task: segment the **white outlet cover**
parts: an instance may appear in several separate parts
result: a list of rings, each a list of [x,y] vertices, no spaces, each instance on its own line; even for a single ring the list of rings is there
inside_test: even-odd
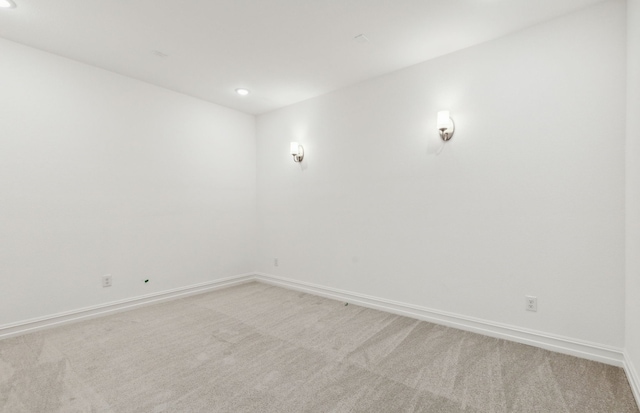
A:
[[[532,312],[537,312],[537,297],[533,296],[525,296],[526,300],[525,309]]]

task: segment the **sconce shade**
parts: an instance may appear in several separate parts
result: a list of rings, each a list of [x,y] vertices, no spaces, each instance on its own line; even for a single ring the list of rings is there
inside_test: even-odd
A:
[[[291,142],[290,145],[290,152],[293,157],[294,162],[300,162],[303,160],[304,156],[304,148],[297,142]]]
[[[438,129],[447,129],[450,125],[450,111],[439,111],[437,115],[437,125]]]
[[[450,116],[450,111],[439,111],[437,115],[437,127],[441,138],[445,141],[450,140],[454,133],[455,129],[455,125],[452,118]]]

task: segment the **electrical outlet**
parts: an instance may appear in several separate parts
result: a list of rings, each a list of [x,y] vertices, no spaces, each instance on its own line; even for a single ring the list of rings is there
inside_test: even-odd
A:
[[[109,274],[102,276],[102,286],[104,287],[108,287],[112,286],[112,276]]]
[[[278,258],[274,258],[274,266],[277,267],[279,266],[279,263]]]
[[[529,311],[533,312],[537,312],[537,297],[533,296],[525,296],[526,300],[526,310]]]

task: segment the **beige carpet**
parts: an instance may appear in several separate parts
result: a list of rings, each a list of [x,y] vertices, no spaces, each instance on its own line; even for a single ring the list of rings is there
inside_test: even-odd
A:
[[[258,283],[248,284],[0,341],[0,411],[5,413],[94,412],[416,412],[587,412],[609,413],[638,412],[623,371],[619,368],[462,331]]]

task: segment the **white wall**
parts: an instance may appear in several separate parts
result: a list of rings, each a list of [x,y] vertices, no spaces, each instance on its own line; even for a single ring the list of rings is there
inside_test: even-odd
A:
[[[254,117],[0,39],[0,251],[0,325],[203,282],[253,271],[255,219],[255,121]],[[101,288],[101,274],[112,273],[113,287]],[[151,279],[146,286],[143,278]]]
[[[259,117],[257,126],[259,247],[255,264],[256,164],[254,119],[250,116],[0,39],[0,325],[258,270],[299,280],[618,347],[623,347],[625,309],[624,224],[625,12],[623,0],[614,0],[530,29]],[[640,258],[640,127],[636,113],[640,113],[639,0],[629,0],[627,155],[626,347],[634,364],[640,367]],[[434,132],[436,110],[450,108],[458,126],[453,140],[444,146]],[[293,138],[305,145],[307,157],[302,165],[294,164],[286,151]],[[524,294],[539,296],[539,313],[524,312]],[[101,289],[99,277],[107,272],[114,276],[114,287]]]
[[[258,162],[258,271],[335,288],[621,348],[624,341],[624,233],[625,1],[614,0],[514,34],[258,117],[257,128]],[[443,145],[436,133],[436,111],[450,108],[457,127],[453,140]],[[306,149],[303,165],[294,164],[288,152],[288,142],[297,139]],[[524,295],[537,295],[539,312],[524,312]],[[279,267],[273,265],[273,257],[279,258]]]
[[[626,349],[629,357],[627,361],[631,363],[636,374],[640,373],[640,0],[627,0],[627,93],[626,188],[626,214],[627,218],[626,255],[626,275],[627,279],[626,292],[627,311],[626,316]],[[640,381],[635,385],[640,386]]]

